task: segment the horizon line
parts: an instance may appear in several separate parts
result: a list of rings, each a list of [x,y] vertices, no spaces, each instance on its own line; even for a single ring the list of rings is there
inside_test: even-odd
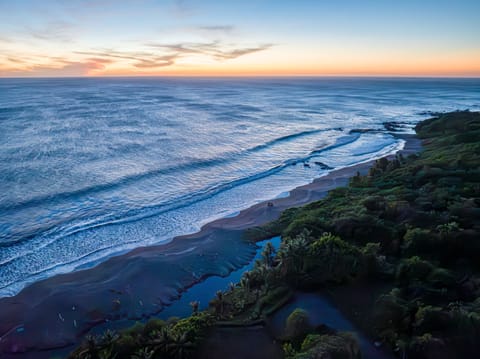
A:
[[[480,75],[420,75],[380,74],[370,74],[366,75],[356,74],[352,75],[340,74],[284,74],[270,74],[266,75],[252,74],[213,74],[209,75],[193,74],[181,74],[143,75],[134,74],[132,75],[92,75],[70,76],[0,76],[0,79],[74,79],[86,78],[90,79],[99,78],[239,78],[237,79],[246,78],[392,78],[415,79],[480,79]]]

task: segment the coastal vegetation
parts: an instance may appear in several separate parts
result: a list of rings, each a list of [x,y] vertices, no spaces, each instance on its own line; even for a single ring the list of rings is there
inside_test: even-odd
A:
[[[154,319],[119,333],[106,332],[102,337],[87,336],[82,345],[71,354],[70,358],[180,358],[195,357],[211,331],[218,327],[268,326],[270,317],[291,299],[295,291],[331,292],[335,298],[336,288],[356,288],[377,293],[371,306],[355,307],[355,292],[350,291],[350,302],[359,312],[350,319],[384,350],[389,351],[402,358],[471,358],[480,352],[480,216],[480,113],[464,111],[439,115],[416,125],[417,136],[423,140],[423,149],[419,154],[378,159],[366,176],[352,176],[349,186],[331,190],[326,198],[303,207],[286,210],[279,220],[247,233],[252,238],[282,235],[282,242],[278,250],[268,243],[252,270],[244,273],[241,281],[216,294],[206,311],[198,311],[198,303],[192,301],[192,316],[182,319],[173,318],[166,322]],[[311,326],[307,312],[297,309],[287,318],[283,334],[274,338],[282,345],[285,358],[361,358],[359,345],[354,334],[339,332],[325,326]]]

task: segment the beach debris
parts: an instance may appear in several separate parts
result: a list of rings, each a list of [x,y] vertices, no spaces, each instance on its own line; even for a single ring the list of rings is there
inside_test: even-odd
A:
[[[61,321],[64,322],[65,320],[61,314],[62,313],[58,313],[58,316]]]
[[[331,167],[322,162],[318,161],[315,161],[314,164],[318,166],[323,170],[330,170],[334,168],[332,167]]]
[[[386,130],[389,131],[394,132],[398,132],[407,128],[408,128],[408,123],[404,122],[401,122],[390,121],[386,122],[383,122],[383,124]]]
[[[73,323],[74,327],[77,328],[77,322],[74,318]]]
[[[384,344],[380,341],[374,341],[373,345],[377,348],[379,348]]]
[[[349,132],[349,134],[356,133],[360,133],[360,134],[364,133],[381,132],[377,129],[364,128],[360,128],[358,129],[351,129]]]
[[[143,306],[144,305],[142,300],[139,300],[140,307],[141,306]]]
[[[25,330],[26,329],[22,326],[21,326],[17,328],[16,331],[16,332],[21,333],[19,332],[24,332]]]
[[[268,203],[267,201],[267,207],[273,207],[274,206],[273,202],[269,201]]]
[[[72,311],[75,311],[76,309],[75,305],[72,306]]]

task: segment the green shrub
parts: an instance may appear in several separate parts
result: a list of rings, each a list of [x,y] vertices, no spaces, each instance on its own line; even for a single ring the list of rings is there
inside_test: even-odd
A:
[[[447,330],[451,326],[451,322],[452,318],[448,311],[444,311],[442,308],[438,307],[429,306],[426,306],[419,308],[415,315],[415,320],[414,324],[415,330],[418,334],[422,334],[431,332],[436,331],[440,331]]]
[[[173,326],[172,331],[172,336],[177,336],[186,335],[189,340],[195,343],[199,341],[205,334],[207,329],[209,329],[215,322],[215,318],[210,313],[206,312],[201,312],[197,314],[180,320]]]
[[[429,262],[424,260],[417,256],[413,256],[409,258],[402,261],[398,268],[397,273],[397,278],[402,285],[407,285],[412,282],[417,281],[421,281],[425,280],[435,267]]]
[[[164,326],[165,328],[166,324],[163,320],[154,318],[156,319],[151,319],[144,325],[143,332],[144,335],[147,335],[153,332],[154,331],[160,331]]]
[[[404,242],[403,246],[406,255],[421,254],[426,254],[431,253],[432,249],[434,249],[436,240],[435,235],[431,231],[427,229],[415,228],[409,228],[404,236]]]
[[[344,332],[333,335],[323,335],[311,334],[306,337],[301,346],[300,352],[296,354],[294,358],[298,359],[319,358],[344,359],[359,359],[362,357],[358,343],[352,334]]]
[[[286,337],[290,339],[293,343],[300,344],[311,329],[308,313],[304,309],[297,308],[289,315],[286,321],[285,327],[285,331]]]

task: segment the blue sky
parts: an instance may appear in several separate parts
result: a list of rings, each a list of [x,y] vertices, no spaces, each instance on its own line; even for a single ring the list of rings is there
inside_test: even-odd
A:
[[[276,75],[375,75],[480,76],[480,1],[411,1],[362,1],[346,0],[334,1],[308,0],[286,1],[259,0],[255,1],[139,0],[124,1],[104,0],[0,0],[0,76],[135,75],[229,75],[260,74]]]

